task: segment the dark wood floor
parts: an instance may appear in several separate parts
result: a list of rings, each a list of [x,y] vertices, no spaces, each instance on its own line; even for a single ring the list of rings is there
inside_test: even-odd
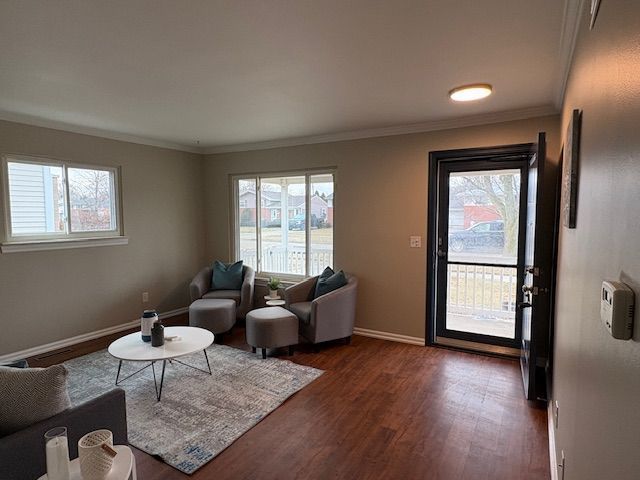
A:
[[[355,336],[350,346],[334,342],[322,347],[318,354],[305,345],[290,358],[285,351],[279,352],[281,357],[325,370],[324,375],[292,397],[208,464],[192,475],[192,479],[369,479],[519,479],[549,479],[549,464],[546,410],[524,401],[518,364],[514,361],[427,347],[414,346]],[[190,477],[136,449],[139,480],[184,479]],[[225,340],[226,344],[245,349],[244,328],[237,328]],[[104,347],[95,341],[80,349],[82,353]]]

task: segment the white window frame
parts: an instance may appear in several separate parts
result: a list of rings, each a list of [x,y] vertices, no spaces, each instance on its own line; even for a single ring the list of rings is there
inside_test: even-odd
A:
[[[2,154],[1,159],[1,169],[4,210],[4,226],[5,230],[4,241],[1,247],[2,253],[20,252],[34,250],[41,250],[122,244],[128,243],[128,239],[124,235],[122,217],[121,186],[121,169],[118,167],[70,162],[49,157],[28,156],[19,154]],[[67,232],[63,233],[55,233],[14,235],[12,231],[9,178],[8,163],[18,163],[61,167],[63,174],[62,180],[64,191]],[[71,210],[68,177],[68,168],[90,169],[109,172],[113,181],[113,195],[111,199],[111,210],[114,216],[115,229],[107,230],[80,232],[73,232],[71,228]]]
[[[290,281],[294,282],[302,279],[309,278],[310,264],[311,259],[309,253],[311,245],[311,215],[305,215],[305,260],[305,275],[276,272],[261,271],[261,209],[257,205],[262,202],[261,189],[261,179],[287,177],[305,177],[305,212],[311,212],[311,177],[319,175],[332,175],[333,179],[334,198],[333,247],[333,253],[335,259],[335,238],[336,234],[335,217],[335,200],[338,180],[337,179],[337,167],[329,167],[327,168],[283,171],[279,172],[273,172],[230,175],[232,213],[231,211],[232,247],[231,257],[238,261],[240,249],[240,221],[238,213],[239,209],[239,193],[238,188],[240,180],[254,180],[256,187],[256,255],[258,264],[256,273],[257,278],[265,279],[271,276],[276,276],[285,282]]]

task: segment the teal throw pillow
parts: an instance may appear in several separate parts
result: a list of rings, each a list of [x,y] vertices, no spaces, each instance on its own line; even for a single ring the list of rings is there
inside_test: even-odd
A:
[[[321,276],[317,280],[314,298],[317,298],[330,292],[337,289],[341,288],[347,284],[347,280],[345,274],[341,269],[338,273],[333,273],[333,271],[327,267]],[[327,269],[331,270],[330,275]],[[329,275],[325,276],[325,273]]]
[[[240,290],[243,282],[243,260],[232,264],[225,264],[217,260],[213,263],[213,269],[211,289],[214,290]]]
[[[335,274],[334,270],[331,267],[327,266],[319,276],[318,280],[319,279],[328,278]]]
[[[317,292],[318,286],[321,280],[325,279],[325,280],[330,277],[335,273],[333,269],[331,267],[327,266],[319,276],[318,276],[315,287],[313,291],[313,295],[311,299],[317,298],[319,296]]]

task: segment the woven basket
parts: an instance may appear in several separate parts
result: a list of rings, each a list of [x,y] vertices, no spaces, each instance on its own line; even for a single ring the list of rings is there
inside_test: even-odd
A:
[[[88,433],[81,438],[78,443],[78,450],[81,475],[84,480],[102,480],[106,478],[112,467],[114,460],[102,447],[103,443],[113,447],[113,436],[111,431],[104,429]]]

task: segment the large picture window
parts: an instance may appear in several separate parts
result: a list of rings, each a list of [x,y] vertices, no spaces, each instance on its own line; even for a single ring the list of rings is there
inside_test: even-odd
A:
[[[120,235],[120,225],[118,203],[118,169],[110,167],[84,166],[49,160],[18,156],[5,156],[2,163],[5,185],[7,241],[11,242],[102,237],[111,237]]]
[[[260,273],[296,277],[317,275],[327,266],[333,267],[334,189],[334,174],[331,170],[281,175],[234,176],[234,195],[235,257]]]

